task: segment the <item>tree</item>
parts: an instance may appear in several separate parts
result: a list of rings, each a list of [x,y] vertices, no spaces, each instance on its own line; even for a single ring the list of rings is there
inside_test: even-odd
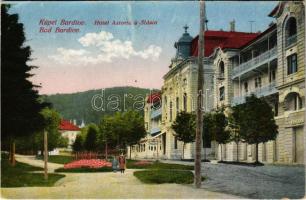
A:
[[[107,116],[102,118],[99,125],[101,136],[100,134],[99,144],[105,144],[106,149],[108,144],[112,147],[116,147],[120,149],[126,149],[126,147],[136,144],[142,138],[147,134],[144,127],[144,121],[142,115],[137,112],[131,110],[123,113],[119,113],[119,112],[112,116]]]
[[[256,163],[258,163],[258,144],[264,142],[271,140],[275,140],[278,133],[278,127],[275,122],[273,110],[270,106],[264,99],[258,98],[254,95],[246,98],[246,102],[241,105],[240,109],[242,109],[241,115],[241,119],[239,124],[240,126],[240,133],[242,138],[249,144],[255,144],[256,150]]]
[[[134,145],[138,143],[138,141],[146,135],[146,131],[144,125],[144,120],[142,116],[137,112],[133,111],[129,111],[123,114],[124,121],[126,125],[126,135],[125,142],[126,146],[125,147]],[[130,149],[130,158],[131,156],[131,147]]]
[[[178,140],[183,142],[183,146],[182,159],[184,158],[184,152],[185,144],[188,143],[194,142],[195,138],[196,124],[196,117],[194,114],[181,111],[177,116],[175,121],[173,122],[172,127],[176,134],[174,135],[176,136]]]
[[[223,107],[221,108],[212,113],[212,120],[213,124],[211,127],[212,139],[219,143],[220,145],[221,143],[221,161],[223,160],[222,145],[222,144],[226,144],[229,140],[230,138],[230,134],[228,130],[226,130],[227,122],[226,116],[225,116]]]
[[[228,129],[230,133],[230,141],[234,141],[236,145],[236,155],[237,153],[236,161],[239,162],[239,142],[244,141],[242,137],[240,126],[240,123],[242,119],[241,117],[243,116],[242,111],[243,113],[243,108],[242,110],[243,105],[238,105],[231,108],[228,118]]]
[[[65,140],[58,130],[61,118],[58,112],[53,109],[47,108],[46,108],[42,110],[41,115],[43,116],[45,123],[45,131],[47,131],[48,137],[48,150],[51,151],[57,147],[58,147],[62,146],[61,142]],[[41,154],[43,154],[44,144],[44,138],[43,131],[38,131],[33,135],[35,143],[34,145],[36,149],[41,151]]]
[[[74,152],[79,152],[83,150],[83,141],[81,135],[77,135],[76,138],[76,140],[74,142],[72,146]]]
[[[90,124],[88,128],[88,129],[85,141],[84,142],[84,146],[85,150],[90,151],[96,151],[97,149],[97,143],[98,127],[94,124]]]
[[[212,139],[212,135],[213,135],[211,131],[212,131],[213,121],[213,115],[210,113],[205,113],[203,117],[203,133],[202,137],[204,152],[204,160],[206,160],[206,152],[205,148],[207,148],[209,144],[210,144]]]
[[[30,47],[24,44],[26,40],[24,32],[23,24],[18,22],[18,14],[8,14],[9,5],[2,4],[1,7],[1,64],[1,92],[2,122],[1,120],[2,128],[1,133],[2,137],[1,141],[9,141],[12,145],[10,149],[12,165],[15,165],[15,160],[14,156],[15,148],[15,140],[17,137],[30,135],[37,131],[41,131],[44,127],[44,119],[40,112],[48,104],[40,103],[37,88],[39,88],[27,79],[34,75],[29,72],[36,67],[30,66],[26,63],[30,61],[31,51]]]

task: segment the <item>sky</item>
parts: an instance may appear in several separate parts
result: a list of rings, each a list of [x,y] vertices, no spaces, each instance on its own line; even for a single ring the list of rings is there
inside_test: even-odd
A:
[[[35,84],[41,85],[40,94],[69,93],[118,86],[133,86],[147,88],[160,88],[163,83],[163,75],[168,71],[171,60],[175,54],[174,44],[184,32],[183,27],[186,23],[189,27],[188,31],[192,37],[197,36],[199,29],[199,3],[190,1],[172,2],[152,2],[35,2],[18,3],[11,7],[10,13],[18,13],[20,21],[24,26],[27,41],[25,45],[29,45],[33,52],[31,56],[33,60],[28,63],[39,67],[31,72],[35,74],[31,79]],[[206,2],[206,8],[209,30],[229,30],[229,21],[236,20],[236,31],[251,32],[250,21],[254,21],[252,31],[264,31],[274,19],[266,15],[276,6],[277,2],[214,2]],[[61,20],[72,21],[76,20],[83,21],[84,25],[61,25]],[[61,29],[77,28],[79,32],[59,33],[55,31],[57,27]],[[104,21],[109,21],[109,25],[95,25],[95,20]],[[112,21],[119,22],[133,22],[129,25],[112,25]],[[141,20],[148,20],[155,23],[149,25],[141,25]],[[56,24],[48,26],[42,24],[42,22],[51,22],[56,20]],[[45,30],[52,27],[51,32],[40,32],[42,26]]]

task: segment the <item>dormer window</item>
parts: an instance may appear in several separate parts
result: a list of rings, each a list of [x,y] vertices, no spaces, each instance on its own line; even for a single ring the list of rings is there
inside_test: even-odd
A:
[[[285,37],[286,47],[290,46],[296,43],[297,39],[297,26],[296,19],[294,17],[290,17],[287,21],[286,23],[285,30]]]

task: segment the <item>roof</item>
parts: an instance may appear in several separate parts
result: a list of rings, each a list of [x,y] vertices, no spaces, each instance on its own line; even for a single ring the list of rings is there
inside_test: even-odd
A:
[[[224,49],[229,48],[233,49],[237,49],[241,47],[258,36],[260,34],[258,33],[248,33],[244,32],[226,31],[221,31],[209,30],[204,32],[205,38],[205,57],[208,57],[214,52],[215,48],[221,47],[219,48]],[[196,36],[193,40],[192,43],[191,52],[191,56],[197,56],[198,54],[198,37],[200,36]]]
[[[159,92],[155,92],[157,93],[152,93],[152,94],[148,96],[147,101],[147,103],[154,103],[160,101],[161,101],[161,93]]]
[[[285,3],[286,2],[279,2],[274,8],[268,15],[268,16],[272,17],[276,16],[279,11],[283,10]]]
[[[276,28],[276,23],[274,23],[263,32],[259,34],[252,40],[251,40],[243,45],[243,46],[240,47],[243,48],[249,45],[257,40],[261,38],[267,34],[275,30],[276,30],[277,26]]]
[[[75,131],[79,131],[80,129],[79,127],[71,123],[70,121],[62,119],[59,126],[59,130]]]

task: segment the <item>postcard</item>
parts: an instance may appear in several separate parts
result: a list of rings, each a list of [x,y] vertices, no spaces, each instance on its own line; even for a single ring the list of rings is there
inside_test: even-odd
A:
[[[21,1],[15,2],[3,1],[1,8],[1,197],[7,199],[201,199],[284,199],[296,199],[305,198],[305,142],[305,3],[301,1],[97,1]]]

